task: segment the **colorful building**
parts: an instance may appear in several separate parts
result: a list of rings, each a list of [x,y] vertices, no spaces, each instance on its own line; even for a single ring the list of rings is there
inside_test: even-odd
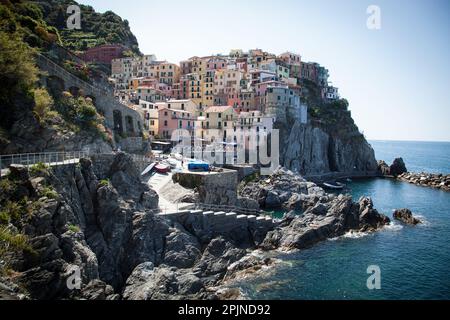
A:
[[[158,109],[158,122],[159,120],[158,129],[158,137],[165,139],[170,139],[174,130],[181,129],[192,131],[195,129],[195,124],[196,118],[189,112],[184,110],[180,110],[165,108],[161,109]]]
[[[96,47],[90,48],[83,54],[83,59],[87,62],[92,62],[106,64],[110,65],[113,59],[118,59],[122,57],[123,53],[127,48],[120,44],[107,44],[101,45]]]

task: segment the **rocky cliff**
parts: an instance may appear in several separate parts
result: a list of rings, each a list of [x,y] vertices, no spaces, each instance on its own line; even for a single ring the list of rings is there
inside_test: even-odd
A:
[[[280,162],[282,166],[306,176],[320,175],[333,173],[351,175],[376,174],[377,166],[374,151],[354,122],[348,109],[348,102],[344,99],[331,102],[325,102],[321,99],[318,87],[314,84],[306,81],[304,85],[304,96],[303,101],[308,107],[308,123],[300,123],[292,113],[278,118],[274,127],[280,130]]]
[[[295,122],[290,129],[286,131],[281,142],[281,162],[285,167],[304,175],[315,175],[331,173],[341,173],[356,174],[368,172],[375,173],[377,169],[377,164],[373,150],[364,137],[349,137],[337,134],[330,133],[325,129],[311,123],[305,124]]]
[[[271,192],[279,198],[288,198],[293,207],[300,206],[306,211],[302,216],[288,215],[277,225],[262,229],[250,223],[246,226],[212,228],[192,212],[172,218],[158,215],[153,211],[158,205],[158,195],[140,180],[139,172],[128,155],[120,153],[108,160],[104,157],[94,157],[90,160],[82,159],[80,163],[51,168],[36,166],[30,169],[17,165],[11,166],[9,176],[0,181],[0,297],[15,299],[200,299],[235,298],[235,294],[223,293],[221,286],[231,279],[266,268],[275,262],[272,258],[251,254],[258,247],[266,250],[304,248],[324,239],[341,235],[348,230],[366,231],[379,229],[389,220],[374,209],[371,200],[363,197],[357,204],[346,196],[327,195],[321,188],[296,176],[292,172],[278,171],[270,180]],[[247,194],[259,195],[266,186],[260,180],[248,187]],[[290,181],[289,195],[280,196]]]

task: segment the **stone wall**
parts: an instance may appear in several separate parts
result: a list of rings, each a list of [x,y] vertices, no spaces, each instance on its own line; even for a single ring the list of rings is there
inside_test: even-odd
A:
[[[208,204],[227,205],[236,205],[238,201],[237,193],[238,177],[238,172],[234,170],[226,170],[222,172],[201,173],[191,172],[175,173],[173,176],[173,181],[180,184],[184,187],[192,189],[197,188],[200,198],[200,202]]]

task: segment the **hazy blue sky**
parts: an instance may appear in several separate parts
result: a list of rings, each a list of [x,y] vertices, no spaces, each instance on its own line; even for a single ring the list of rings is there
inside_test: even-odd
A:
[[[91,5],[98,11],[112,10],[130,22],[131,29],[138,39],[141,51],[147,54],[154,53],[160,59],[175,62],[197,55],[207,55],[215,53],[228,53],[230,49],[239,48],[245,49],[258,48],[278,54],[288,50],[302,54],[303,61],[316,61],[330,69],[331,82],[340,88],[341,95],[349,100],[352,114],[357,124],[369,139],[408,140],[450,140],[450,0],[347,0],[343,1],[325,0],[304,1],[296,0],[265,1],[261,0],[221,0],[159,0],[80,0],[81,3]],[[371,3],[381,8],[381,30],[369,30],[366,26],[367,15],[366,10]]]

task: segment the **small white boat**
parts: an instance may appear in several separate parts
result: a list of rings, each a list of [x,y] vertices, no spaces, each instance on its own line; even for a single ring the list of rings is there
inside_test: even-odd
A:
[[[145,176],[147,174],[152,171],[155,166],[155,163],[153,163],[149,165],[141,174],[141,176]]]
[[[169,158],[166,162],[170,165],[170,167],[174,169],[175,168],[178,166],[178,161],[174,159]]]
[[[339,189],[343,189],[344,187],[344,185],[335,185],[328,183],[323,183],[323,186],[330,189],[334,189],[338,190]]]

